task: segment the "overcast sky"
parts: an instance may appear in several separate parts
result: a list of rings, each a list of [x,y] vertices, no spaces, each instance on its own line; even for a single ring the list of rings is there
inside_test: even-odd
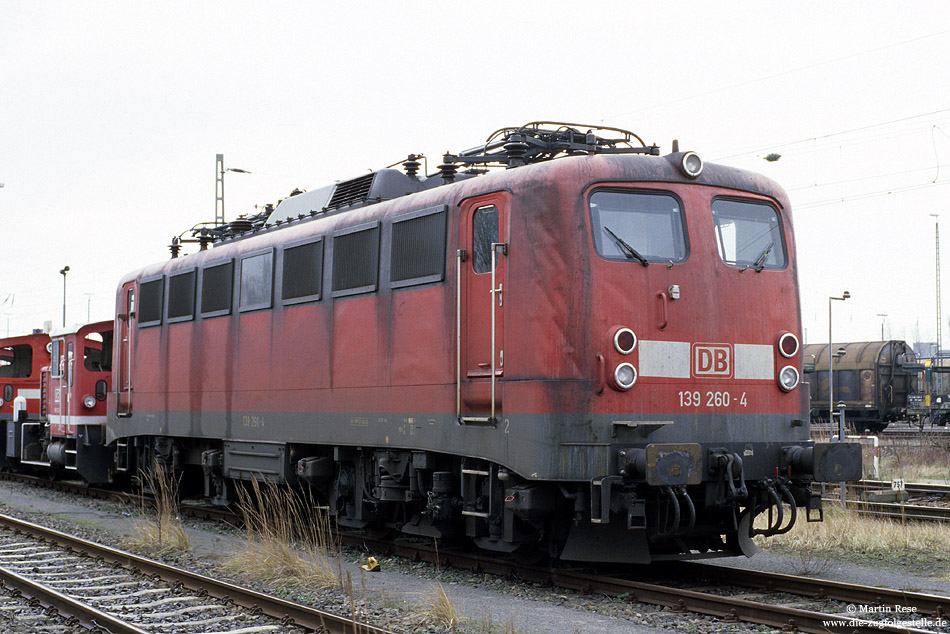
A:
[[[632,130],[667,153],[674,138],[706,159],[762,172],[781,183],[791,196],[798,247],[803,324],[808,342],[828,340],[828,297],[849,290],[852,299],[835,303],[835,340],[861,341],[886,338],[933,341],[936,333],[934,213],[941,214],[943,236],[950,236],[950,6],[943,2],[451,2],[116,2],[0,0],[0,236],[0,333],[18,334],[62,320],[63,266],[68,264],[67,320],[112,319],[116,282],[125,273],[166,257],[171,237],[215,216],[215,154],[224,153],[226,165],[252,171],[226,174],[227,219],[285,197],[293,188],[312,189],[402,160],[409,152],[428,154],[431,171],[443,152],[470,148],[499,128],[541,119],[600,124]],[[943,300],[943,346],[950,347],[949,294]],[[950,240],[944,238],[942,258],[950,264]],[[772,152],[782,155],[777,163],[763,160]]]

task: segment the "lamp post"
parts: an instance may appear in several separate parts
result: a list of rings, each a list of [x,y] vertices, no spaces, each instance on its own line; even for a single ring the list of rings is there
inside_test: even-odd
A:
[[[833,369],[834,357],[832,351],[832,301],[844,301],[850,297],[850,293],[846,291],[839,297],[829,297],[829,342],[828,346],[829,368],[829,423],[833,422],[834,402],[834,392]],[[839,442],[843,442],[843,423],[839,417],[839,434],[838,436]]]
[[[829,423],[833,423],[834,401],[834,390],[833,367],[835,356],[842,356],[845,350],[841,348],[838,355],[832,355],[832,301],[843,301],[849,298],[851,293],[844,291],[840,297],[829,296],[829,342],[828,346],[829,368]],[[843,412],[839,415],[838,428],[838,442],[844,442],[844,419]],[[843,506],[845,502],[845,486],[842,481],[840,491],[840,498]]]
[[[238,168],[224,168],[223,154],[216,154],[216,208],[215,221],[217,225],[224,225],[224,174],[227,172],[233,172],[247,174],[252,172]]]
[[[70,268],[68,265],[59,271],[63,276],[63,328],[66,324],[66,276]]]
[[[877,314],[877,316],[882,318],[881,331],[881,340],[885,342],[884,329],[884,325],[886,318],[889,314]]]
[[[941,303],[940,255],[939,226],[939,214],[930,214],[935,220],[935,246],[936,268],[936,344],[935,361],[939,359],[942,346]]]

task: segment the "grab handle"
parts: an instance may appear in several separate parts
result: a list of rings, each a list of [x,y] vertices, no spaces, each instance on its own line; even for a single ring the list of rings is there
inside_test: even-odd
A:
[[[660,301],[661,305],[661,320],[657,327],[661,330],[664,330],[668,324],[668,297],[666,291],[657,291],[657,297]]]

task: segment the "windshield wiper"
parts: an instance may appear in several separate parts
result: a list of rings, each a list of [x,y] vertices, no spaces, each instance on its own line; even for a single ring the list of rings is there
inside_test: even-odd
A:
[[[766,261],[774,245],[774,241],[770,241],[768,245],[755,261],[753,266],[754,270],[758,273],[764,269]]]
[[[748,266],[741,270],[742,271],[748,270],[749,268],[753,268],[759,274],[765,267],[765,263],[774,245],[774,241],[770,241],[766,248],[762,251],[754,261],[751,266]]]
[[[603,229],[609,236],[613,238],[628,259],[635,259],[641,263],[645,267],[649,266],[648,260],[638,252],[630,245],[611,230],[604,225]]]

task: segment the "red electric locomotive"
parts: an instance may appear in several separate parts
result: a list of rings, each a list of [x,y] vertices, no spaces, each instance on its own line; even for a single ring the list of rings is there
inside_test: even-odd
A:
[[[786,194],[767,178],[724,166],[704,164],[695,153],[675,150],[666,156],[625,130],[536,123],[500,131],[474,150],[445,156],[437,174],[418,176],[419,157],[409,156],[402,171],[387,169],[288,198],[268,214],[203,231],[201,252],[146,267],[126,277],[118,288],[113,390],[109,396],[108,443],[116,449],[115,470],[133,472],[157,461],[193,475],[212,499],[226,504],[235,481],[259,478],[308,486],[324,498],[341,525],[384,526],[413,535],[465,537],[490,550],[540,549],[565,559],[637,562],[753,552],[751,534],[787,532],[802,506],[814,520],[821,506],[809,484],[860,478],[860,446],[851,443],[817,444],[810,441],[806,394],[800,389],[799,302],[792,219]],[[767,509],[770,522],[753,529],[752,519]]]

